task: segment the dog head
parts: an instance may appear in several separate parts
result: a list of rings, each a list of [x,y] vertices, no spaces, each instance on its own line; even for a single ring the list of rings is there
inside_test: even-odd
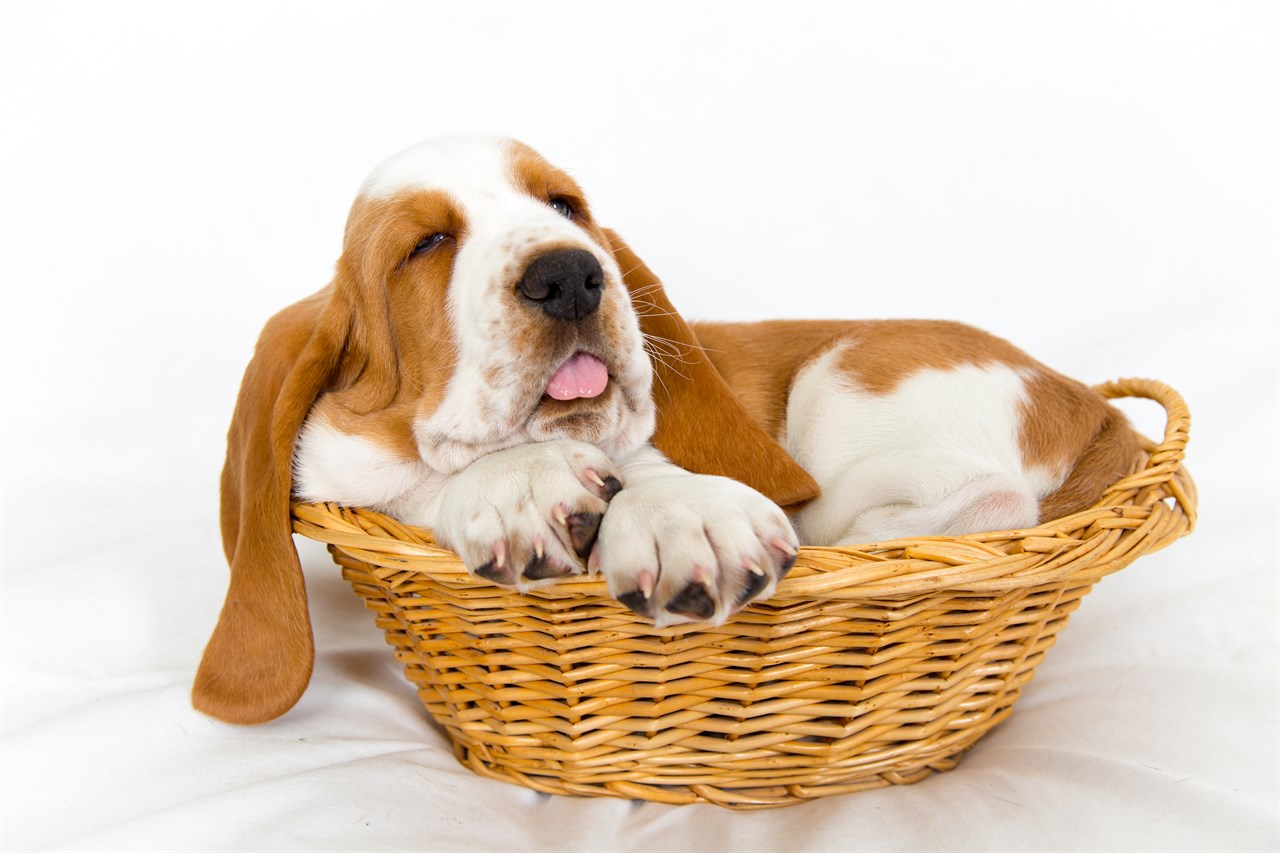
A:
[[[226,602],[197,674],[192,698],[199,709],[227,721],[250,723],[275,718],[296,703],[309,680],[314,653],[301,569],[291,539],[292,457],[302,424],[313,407],[322,405],[326,417],[400,456],[442,472],[457,471],[485,454],[518,444],[564,437],[590,442],[619,457],[651,440],[675,462],[694,471],[734,476],[788,507],[815,496],[816,485],[747,414],[702,351],[655,278],[616,236],[599,226],[577,182],[522,144],[506,139],[452,138],[418,145],[388,159],[369,176],[351,210],[333,283],[269,320],[245,375],[230,429],[222,485],[222,540],[232,571]]]
[[[566,437],[595,444],[615,455],[625,454],[647,441],[653,431],[652,372],[636,317],[606,238],[577,183],[523,144],[505,140],[457,138],[425,143],[401,153],[379,166],[366,182],[349,220],[343,259],[362,286],[381,291],[387,303],[390,338],[399,355],[395,371],[401,383],[413,376],[422,390],[413,421],[417,453],[433,470],[456,472],[480,456],[512,445]],[[426,353],[413,351],[427,341]]]

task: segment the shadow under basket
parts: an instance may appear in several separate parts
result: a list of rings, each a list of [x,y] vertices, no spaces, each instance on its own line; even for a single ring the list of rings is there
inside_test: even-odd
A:
[[[433,718],[448,731],[458,759],[476,772],[548,793],[633,798],[676,804],[707,802],[734,808],[771,807],[892,784],[911,783],[956,766],[960,755],[1006,716],[1080,600],[1099,579],[1187,534],[1195,524],[1195,486],[1182,465],[1190,416],[1179,394],[1156,381],[1129,379],[1098,387],[1106,397],[1149,397],[1164,406],[1168,419],[1163,443],[1148,446],[1144,467],[1113,485],[1094,508],[1029,529],[951,537],[925,537],[842,548],[805,547],[772,598],[749,606],[720,628],[655,628],[609,597],[603,579],[582,576],[523,594],[471,576],[454,553],[435,546],[430,534],[373,512],[327,504],[298,504],[294,509],[294,531],[328,545],[344,576],[366,602]]]

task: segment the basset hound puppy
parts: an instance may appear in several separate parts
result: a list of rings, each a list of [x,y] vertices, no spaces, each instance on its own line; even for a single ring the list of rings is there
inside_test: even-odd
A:
[[[430,530],[480,578],[524,588],[588,570],[601,572],[617,600],[660,627],[685,622],[720,623],[751,601],[769,595],[794,562],[799,544],[828,545],[1027,527],[1086,507],[1130,468],[1138,443],[1123,417],[1094,392],[1049,370],[1006,342],[961,324],[923,321],[796,321],[687,325],[673,309],[657,280],[621,240],[598,224],[578,184],[525,145],[507,139],[451,138],[410,147],[375,168],[351,209],[333,282],[269,320],[246,372],[231,426],[222,485],[222,532],[232,574],[225,604],[192,691],[196,707],[224,720],[261,723],[294,705],[310,677],[314,651],[302,575],[291,537],[290,500],[329,501],[374,508]]]

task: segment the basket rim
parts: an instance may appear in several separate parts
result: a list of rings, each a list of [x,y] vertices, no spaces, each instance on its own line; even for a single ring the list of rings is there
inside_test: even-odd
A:
[[[1092,582],[1123,567],[1144,554],[1158,550],[1195,529],[1197,506],[1197,488],[1183,464],[1191,417],[1184,398],[1170,386],[1152,379],[1122,378],[1094,386],[1105,397],[1151,399],[1167,411],[1163,441],[1145,445],[1146,465],[1113,484],[1091,508],[1026,529],[984,532],[950,537],[914,537],[848,546],[801,546],[795,567],[767,601],[752,604],[745,611],[808,599],[904,598],[947,591],[989,594],[1081,576]],[[430,530],[405,524],[374,510],[335,504],[298,502],[291,507],[294,532],[376,566],[379,579],[395,587],[423,575],[452,584],[489,584],[469,574],[455,553],[436,545]],[[599,575],[575,575],[525,593],[546,600],[582,595],[608,596],[606,584]]]

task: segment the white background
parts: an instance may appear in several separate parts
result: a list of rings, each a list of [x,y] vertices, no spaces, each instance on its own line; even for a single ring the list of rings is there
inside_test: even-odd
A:
[[[0,25],[4,374],[3,495],[3,839],[6,847],[298,849],[1275,849],[1277,832],[1277,295],[1280,283],[1276,3],[544,3],[84,3],[4,4]],[[601,220],[618,229],[661,276],[685,316],[715,318],[926,316],[966,320],[1009,338],[1052,366],[1088,382],[1129,375],[1160,378],[1185,393],[1194,415],[1189,464],[1201,487],[1202,524],[1193,536],[1103,582],[1085,602],[1012,716],[953,771],[925,782],[761,814],[542,797],[459,768],[322,550],[303,543],[320,655],[311,689],[292,713],[249,730],[217,724],[189,710],[186,690],[226,588],[216,524],[216,481],[234,394],[257,332],[270,313],[324,285],[336,260],[346,209],[365,172],[381,158],[426,136],[488,130],[522,138],[581,179]],[[1154,405],[1128,409],[1148,433],[1162,428]]]

